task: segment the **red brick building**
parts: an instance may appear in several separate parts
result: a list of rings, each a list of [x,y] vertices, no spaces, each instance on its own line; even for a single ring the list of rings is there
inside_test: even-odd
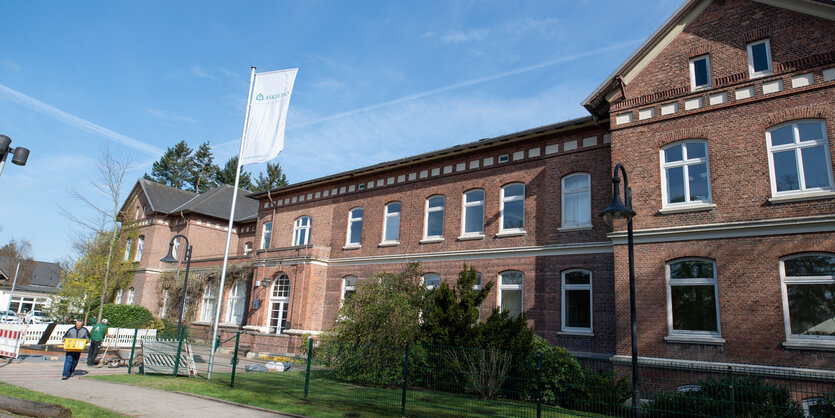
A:
[[[249,195],[258,205],[236,219],[233,244],[235,262],[252,262],[253,278],[228,288],[221,303],[205,295],[195,321],[205,320],[205,307],[220,306],[222,323],[254,332],[276,334],[318,333],[333,323],[342,300],[352,292],[357,282],[416,260],[422,262],[427,286],[454,280],[464,263],[475,265],[484,282],[496,283],[481,312],[497,308],[526,313],[538,334],[573,351],[625,360],[631,354],[625,231],[609,229],[596,215],[610,202],[613,164],[625,164],[634,198],[639,349],[642,362],[666,361],[722,368],[726,363],[755,368],[807,369],[831,372],[835,363],[835,189],[833,174],[835,105],[835,5],[825,1],[688,0],[663,26],[582,103],[592,116],[474,142]],[[226,222],[222,211],[186,210],[199,198],[168,190],[169,200],[182,200],[139,219],[150,261],[141,263],[133,287],[140,290],[135,300],[158,313],[162,306],[153,276],[167,268],[158,263],[174,233],[188,234],[195,248],[196,273],[219,267]],[[148,183],[140,180],[125,209],[148,206]]]

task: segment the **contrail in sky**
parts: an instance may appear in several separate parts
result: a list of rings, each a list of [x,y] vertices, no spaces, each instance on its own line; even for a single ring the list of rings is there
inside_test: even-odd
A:
[[[68,113],[36,99],[19,92],[4,85],[0,84],[0,95],[4,96],[30,109],[72,126],[107,139],[114,142],[122,144],[131,148],[157,156],[163,154],[163,150],[159,148],[113,131]]]
[[[623,48],[632,46],[641,42],[640,40],[631,40],[624,42],[610,45],[605,47],[552,60],[496,74],[461,82],[384,102],[348,111],[317,119],[298,125],[293,126],[286,128],[289,130],[308,126],[324,122],[397,104],[411,101],[452,90],[470,86],[532,71],[563,63],[574,61],[590,56]]]

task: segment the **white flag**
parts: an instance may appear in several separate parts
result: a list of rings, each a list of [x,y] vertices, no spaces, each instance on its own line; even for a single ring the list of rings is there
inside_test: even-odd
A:
[[[252,91],[249,115],[240,160],[241,165],[264,162],[274,159],[284,147],[284,135],[287,113],[296,74],[297,74],[298,68],[255,74]]]

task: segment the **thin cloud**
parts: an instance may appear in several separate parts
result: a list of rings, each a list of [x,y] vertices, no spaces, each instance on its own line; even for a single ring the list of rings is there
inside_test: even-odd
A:
[[[470,41],[479,41],[483,39],[488,35],[488,31],[484,29],[480,29],[478,30],[471,30],[466,32],[458,31],[454,31],[447,34],[441,37],[441,41],[445,43],[451,43],[455,44]]]
[[[564,56],[560,58],[492,75],[461,82],[411,95],[389,101],[368,106],[312,120],[308,122],[288,127],[288,130],[300,128],[369,111],[416,100],[441,93],[500,79],[537,70],[555,65],[575,61],[587,57],[624,48],[633,46],[642,41],[638,40],[632,40],[624,42],[597,49],[572,55]]]
[[[8,69],[15,71],[19,71],[22,69],[21,66],[13,62],[6,60],[0,60],[0,67]]]
[[[161,155],[163,151],[159,148],[113,131],[63,111],[50,105],[12,89],[4,85],[0,84],[0,96],[3,96],[30,109],[45,115],[69,125],[131,148],[151,154],[156,155]]]
[[[184,122],[197,123],[197,121],[193,119],[183,116],[178,115],[171,112],[149,108],[145,108],[145,111],[152,116],[162,120],[176,122]]]

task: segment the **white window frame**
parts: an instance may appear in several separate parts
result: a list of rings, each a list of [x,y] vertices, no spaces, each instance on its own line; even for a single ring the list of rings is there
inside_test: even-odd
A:
[[[819,396],[812,396],[802,400],[802,409],[805,417],[811,417],[811,407],[819,404],[823,402],[823,397]]]
[[[360,207],[356,207],[348,210],[348,222],[346,234],[346,247],[351,247],[356,248],[361,247],[362,232],[364,213],[364,208]],[[352,227],[355,222],[360,222],[360,237],[358,237],[357,242],[352,242],[354,237],[352,235]],[[358,210],[361,212],[359,216],[355,217],[354,212]]]
[[[128,290],[128,292],[126,304],[130,305],[134,303],[135,295],[135,289],[134,287],[130,287]]]
[[[749,43],[746,47],[747,51],[749,74],[750,78],[757,78],[773,74],[773,69],[772,56],[770,46],[770,40],[768,38]],[[754,71],[752,47],[765,42],[766,48],[766,56],[768,65],[767,69],[760,71]]]
[[[694,57],[689,60],[690,80],[691,91],[696,91],[701,90],[708,89],[712,87],[712,80],[711,73],[710,58],[709,54],[705,54],[695,57]],[[695,62],[704,59],[706,60],[707,84],[701,85],[697,85],[696,83]]]
[[[272,322],[274,320],[273,311],[274,313],[273,305],[278,303],[279,307],[278,311],[283,316],[277,319],[275,330],[271,333],[278,334],[283,334],[281,323],[287,321],[287,316],[289,316],[289,306],[291,291],[291,286],[289,277],[286,273],[280,272],[274,276],[273,284],[270,289],[269,298],[270,303],[267,322],[268,332]],[[280,281],[284,281],[285,279],[287,283],[287,292],[286,296],[275,296],[276,290],[280,285]]]
[[[591,227],[591,176],[589,173],[581,172],[577,172],[564,176],[561,180],[561,209],[562,227],[559,229],[582,229]],[[578,194],[588,192],[588,199],[589,223],[568,223],[566,219],[566,196],[570,194]],[[581,189],[566,190],[565,184],[568,179],[573,177],[577,177],[582,176],[587,179],[587,188]]]
[[[299,246],[308,245],[310,241],[310,237],[312,222],[312,218],[306,215],[298,218],[294,221],[294,226],[293,239],[291,245],[294,246]],[[300,241],[301,234],[303,231],[306,232],[305,237],[305,242]]]
[[[114,300],[114,304],[122,304],[123,294],[123,290],[122,288],[118,288]]]
[[[202,297],[200,321],[205,322],[213,322],[218,308],[217,301],[217,294],[218,288],[217,284],[208,284],[204,289]],[[210,306],[212,310],[209,312]]]
[[[445,203],[445,195],[434,195],[427,198],[425,202],[425,210],[423,238],[425,240],[443,240],[444,219]],[[428,235],[428,228],[430,213],[441,212],[441,235]],[[440,207],[436,207],[430,208],[429,204],[430,200],[437,199],[439,198],[442,200],[442,204]]]
[[[697,257],[688,257],[686,258],[680,258],[668,261],[665,266],[666,295],[668,335],[671,336],[702,338],[722,338],[720,304],[718,289],[718,272],[715,260]],[[672,292],[672,286],[707,286],[712,284],[714,291],[714,295],[717,331],[679,330],[674,330],[673,325]],[[677,279],[671,279],[670,274],[671,270],[670,265],[686,261],[694,261],[707,262],[713,264],[713,278]]]
[[[244,255],[247,256],[251,254],[253,250],[252,246],[252,242],[246,242],[245,245],[244,251]]]
[[[169,293],[168,289],[164,289],[162,297],[163,301],[160,311],[159,317],[162,318],[166,317],[167,311],[167,304]]]
[[[124,261],[126,262],[130,260],[130,255],[132,244],[132,238],[127,238],[126,243],[124,258],[123,262]]]
[[[401,202],[397,201],[393,201],[385,205],[382,231],[381,244],[386,245],[394,245],[399,244],[400,228],[403,206]],[[386,237],[389,227],[390,227],[389,222],[394,222],[394,218],[396,218],[397,228],[397,239],[391,240],[387,240]],[[390,210],[393,206],[400,204],[400,210],[396,212],[391,212]]]
[[[526,188],[525,183],[517,182],[507,184],[501,188],[501,198],[500,221],[499,223],[500,233],[509,233],[524,232],[525,216],[526,218],[525,208]],[[508,202],[513,202],[516,201],[522,201],[522,228],[504,228],[505,204]],[[507,188],[514,186],[522,186],[522,196],[506,196],[505,193]]]
[[[835,253],[825,252],[806,252],[783,257],[780,260],[779,266],[783,308],[784,323],[787,342],[806,343],[820,343],[835,346],[835,336],[811,335],[792,334],[788,298],[787,285],[810,284],[835,284],[835,275],[829,276],[797,276],[787,277],[785,269],[785,261],[796,258],[819,255],[835,257]]]
[[[461,237],[484,237],[484,229],[485,209],[486,193],[484,189],[476,188],[474,189],[470,189],[463,193],[462,198],[461,230]],[[482,214],[481,227],[480,231],[474,232],[466,232],[466,209],[469,207],[474,207],[477,206],[482,206]],[[481,191],[484,197],[480,200],[472,202],[467,202],[467,194]]]
[[[432,290],[436,288],[436,286],[434,285],[427,285],[426,282],[426,278],[429,276],[437,276],[438,282],[438,287],[442,281],[442,277],[439,273],[429,272],[428,273],[424,273],[424,274],[421,278],[421,284],[428,290]]]
[[[342,306],[346,299],[346,292],[349,291],[356,292],[356,286],[358,282],[358,277],[353,275],[349,275],[343,277],[341,285],[340,300],[340,306]],[[353,279],[354,285],[349,285],[348,283],[349,279]]]
[[[688,139],[668,144],[660,148],[659,153],[661,169],[662,208],[699,206],[712,204],[712,198],[711,175],[709,159],[709,150],[708,141],[703,139]],[[701,164],[706,164],[707,182],[707,190],[708,196],[707,200],[690,200],[689,166]],[[668,189],[667,168],[683,167],[683,174],[685,201],[683,202],[670,203]],[[705,145],[705,157],[692,159],[688,158],[686,143],[700,143]],[[665,151],[676,146],[682,146],[682,160],[673,162],[665,162]]]
[[[225,323],[232,323],[240,325],[246,312],[245,306],[246,290],[246,282],[243,280],[237,280],[230,288],[227,298],[227,303],[225,319]],[[239,306],[241,312],[239,320],[235,321],[234,316],[234,312]]]
[[[497,302],[497,306],[500,311],[502,310],[502,295],[503,291],[514,290],[520,291],[520,295],[521,301],[520,305],[521,309],[520,315],[525,313],[524,296],[524,289],[525,277],[524,273],[518,270],[506,270],[499,273],[498,282]],[[502,276],[509,273],[519,273],[522,277],[522,283],[517,285],[515,284],[511,284],[505,285],[502,281]]]
[[[561,310],[562,312],[561,327],[562,332],[568,333],[589,334],[593,333],[594,310],[593,303],[593,292],[592,288],[593,278],[592,272],[586,269],[575,268],[564,270],[561,274]],[[589,328],[579,327],[570,327],[566,325],[567,310],[566,290],[587,290],[589,293]],[[587,273],[589,278],[589,284],[566,284],[566,273],[579,272]]]
[[[262,232],[261,242],[260,249],[270,249],[270,244],[272,233],[272,221],[263,223]]]
[[[137,239],[137,243],[134,261],[137,262],[141,261],[143,251],[144,247],[144,235],[140,235]]]
[[[180,240],[179,239],[175,239],[174,241],[171,249],[172,255],[174,258],[179,260],[178,256],[178,252],[180,244]]]
[[[771,184],[772,197],[787,196],[798,194],[803,194],[829,192],[835,190],[831,167],[828,171],[829,187],[806,188],[805,181],[805,176],[801,153],[802,149],[819,146],[823,146],[825,156],[825,160],[831,164],[832,160],[830,155],[827,126],[825,120],[817,119],[800,119],[779,124],[771,127],[766,130],[766,138],[768,153],[769,172]],[[774,159],[775,152],[794,150],[798,172],[799,190],[777,191],[777,186]],[[800,141],[798,125],[802,123],[821,123],[824,138],[816,140],[812,140]],[[790,125],[792,126],[794,143],[789,144],[772,146],[772,141],[771,134],[774,131]]]

